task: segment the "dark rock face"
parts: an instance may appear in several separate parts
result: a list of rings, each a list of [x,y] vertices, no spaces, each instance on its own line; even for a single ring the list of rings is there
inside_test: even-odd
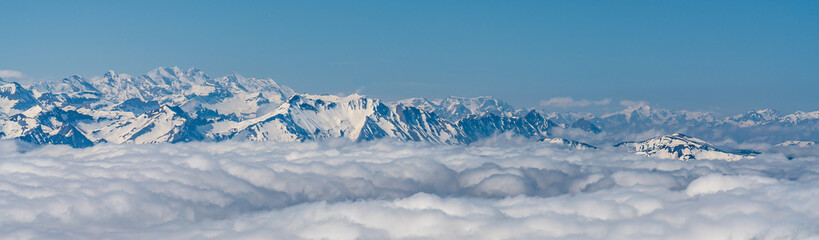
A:
[[[580,119],[573,123],[571,127],[581,129],[587,132],[596,133],[594,134],[599,133],[603,131],[595,125],[584,118],[580,118]]]

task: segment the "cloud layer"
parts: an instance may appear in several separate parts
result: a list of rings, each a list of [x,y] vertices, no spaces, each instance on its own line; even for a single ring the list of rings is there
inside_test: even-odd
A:
[[[0,78],[6,79],[23,78],[24,76],[22,72],[13,70],[0,70]]]
[[[646,101],[642,101],[626,100],[621,100],[619,104],[622,106],[629,107],[637,107],[646,106],[650,104]]]
[[[604,99],[596,101],[588,100],[587,99],[575,100],[570,97],[556,97],[548,100],[544,100],[540,102],[540,105],[544,107],[558,107],[562,108],[581,107],[586,107],[594,105],[600,106],[603,105],[607,105],[611,103],[611,99]]]
[[[683,161],[646,158],[613,150],[585,151],[569,150],[557,145],[519,140],[497,139],[468,146],[455,146],[383,141],[356,143],[341,141],[298,143],[254,143],[234,142],[140,145],[102,145],[80,150],[56,145],[27,150],[9,141],[0,143],[0,238],[83,238],[194,239],[303,238],[311,239],[454,238],[502,239],[508,238],[607,239],[799,239],[819,237],[819,165],[815,156],[787,160],[783,155],[763,155],[755,159],[734,162],[712,161]]]

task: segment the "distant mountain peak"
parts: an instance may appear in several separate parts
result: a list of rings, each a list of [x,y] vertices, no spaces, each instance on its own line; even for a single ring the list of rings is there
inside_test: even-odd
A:
[[[816,142],[812,141],[789,140],[788,140],[781,143],[775,145],[775,146],[780,147],[797,147],[804,148],[811,147],[816,145]]]
[[[401,105],[415,107],[422,110],[434,113],[438,116],[451,121],[457,121],[471,115],[478,115],[493,114],[501,116],[513,116],[516,110],[510,105],[498,99],[489,96],[467,97],[448,96],[448,97],[437,99],[417,98],[413,98],[396,101],[391,105],[403,104]]]
[[[230,72],[229,74],[224,77],[226,77],[230,79],[234,79],[232,80],[238,79],[245,78],[244,76],[236,72]]]
[[[587,132],[595,133],[596,134],[602,132],[602,130],[598,127],[584,118],[580,118],[571,125],[572,128],[577,128],[583,130]]]

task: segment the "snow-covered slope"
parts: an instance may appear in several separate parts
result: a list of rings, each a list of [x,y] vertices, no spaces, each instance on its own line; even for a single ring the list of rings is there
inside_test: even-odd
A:
[[[751,158],[754,152],[745,150],[740,153],[733,153],[721,150],[714,145],[700,139],[691,137],[681,134],[672,134],[657,137],[638,142],[625,142],[614,145],[616,147],[623,147],[642,155],[661,158],[685,160],[699,159],[720,160],[734,161],[746,158]]]
[[[214,134],[231,138],[242,138],[257,141],[299,141],[311,139],[321,139],[342,137],[357,141],[390,137],[403,140],[424,141],[442,143],[457,143],[461,141],[458,128],[453,124],[416,108],[399,105],[389,107],[378,100],[355,94],[345,97],[341,97],[329,95],[318,95],[298,94],[293,96],[277,109],[261,117],[245,121],[225,130],[216,130]]]
[[[213,79],[211,83],[216,87],[216,94],[212,94],[203,96],[199,96],[193,101],[185,105],[189,108],[198,104],[203,108],[213,110],[219,113],[224,114],[233,115],[243,119],[254,118],[265,114],[275,109],[285,101],[295,94],[293,90],[287,87],[280,85],[271,79],[246,78],[236,73],[232,73],[224,77]]]
[[[159,108],[149,111],[132,118],[117,119],[113,121],[106,121],[110,123],[91,132],[93,136],[98,139],[114,143],[156,143],[169,142],[171,143],[203,140],[205,137],[197,128],[193,120],[181,108],[165,105]]]

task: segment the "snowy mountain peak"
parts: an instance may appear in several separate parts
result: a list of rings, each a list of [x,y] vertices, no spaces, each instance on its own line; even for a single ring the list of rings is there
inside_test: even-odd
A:
[[[171,67],[159,67],[152,70],[145,74],[148,76],[154,77],[157,76],[172,78],[179,78],[189,76],[201,76],[206,77],[206,74],[198,69],[194,68],[182,69],[177,66]]]
[[[32,87],[37,90],[42,92],[59,93],[95,93],[99,91],[96,88],[84,78],[80,76],[76,75],[72,75],[72,76],[64,78],[62,80],[54,82],[40,82]]]
[[[19,113],[35,106],[40,105],[39,101],[35,97],[33,93],[16,82],[12,82],[10,83],[3,83],[0,86],[0,108],[3,113],[9,115]]]
[[[646,117],[652,115],[652,108],[648,104],[644,103],[634,104],[636,105],[627,106],[626,109],[616,112],[602,115],[601,118],[610,118],[618,115],[622,115],[627,119],[631,119],[635,117]]]
[[[248,78],[234,72],[223,77],[214,79],[213,82],[229,91],[233,92],[262,93],[266,95],[276,94],[281,96],[277,96],[283,100],[289,98],[296,93],[288,87],[280,85],[270,78],[264,78],[260,79],[256,78]]]
[[[779,116],[781,115],[779,112],[779,111],[772,109],[764,109],[755,111],[754,112],[764,117],[769,120]]]
[[[117,73],[113,70],[109,70],[101,77],[96,77],[90,78],[91,82],[100,81],[108,82],[117,81],[121,81],[126,80],[132,78],[132,76],[128,74],[122,73]]]
[[[17,86],[21,86],[18,83],[14,82],[12,83],[5,83],[1,86],[0,87],[0,92],[11,95],[16,93],[20,87]]]
[[[781,115],[778,111],[770,109],[764,109],[762,110],[758,110],[750,111],[744,114],[735,115],[734,117],[738,118],[742,118],[757,121],[768,121],[772,120],[781,116]]]
[[[188,87],[187,85],[203,84],[210,78],[202,72],[194,68],[190,68],[186,70],[183,70],[175,66],[173,67],[160,67],[150,71],[145,75],[148,79],[153,80],[152,82],[157,85],[168,85],[183,88]]]
[[[174,67],[158,67],[148,72],[146,75],[151,76],[174,76],[181,75],[183,74],[181,69],[177,66],[172,66]]]

